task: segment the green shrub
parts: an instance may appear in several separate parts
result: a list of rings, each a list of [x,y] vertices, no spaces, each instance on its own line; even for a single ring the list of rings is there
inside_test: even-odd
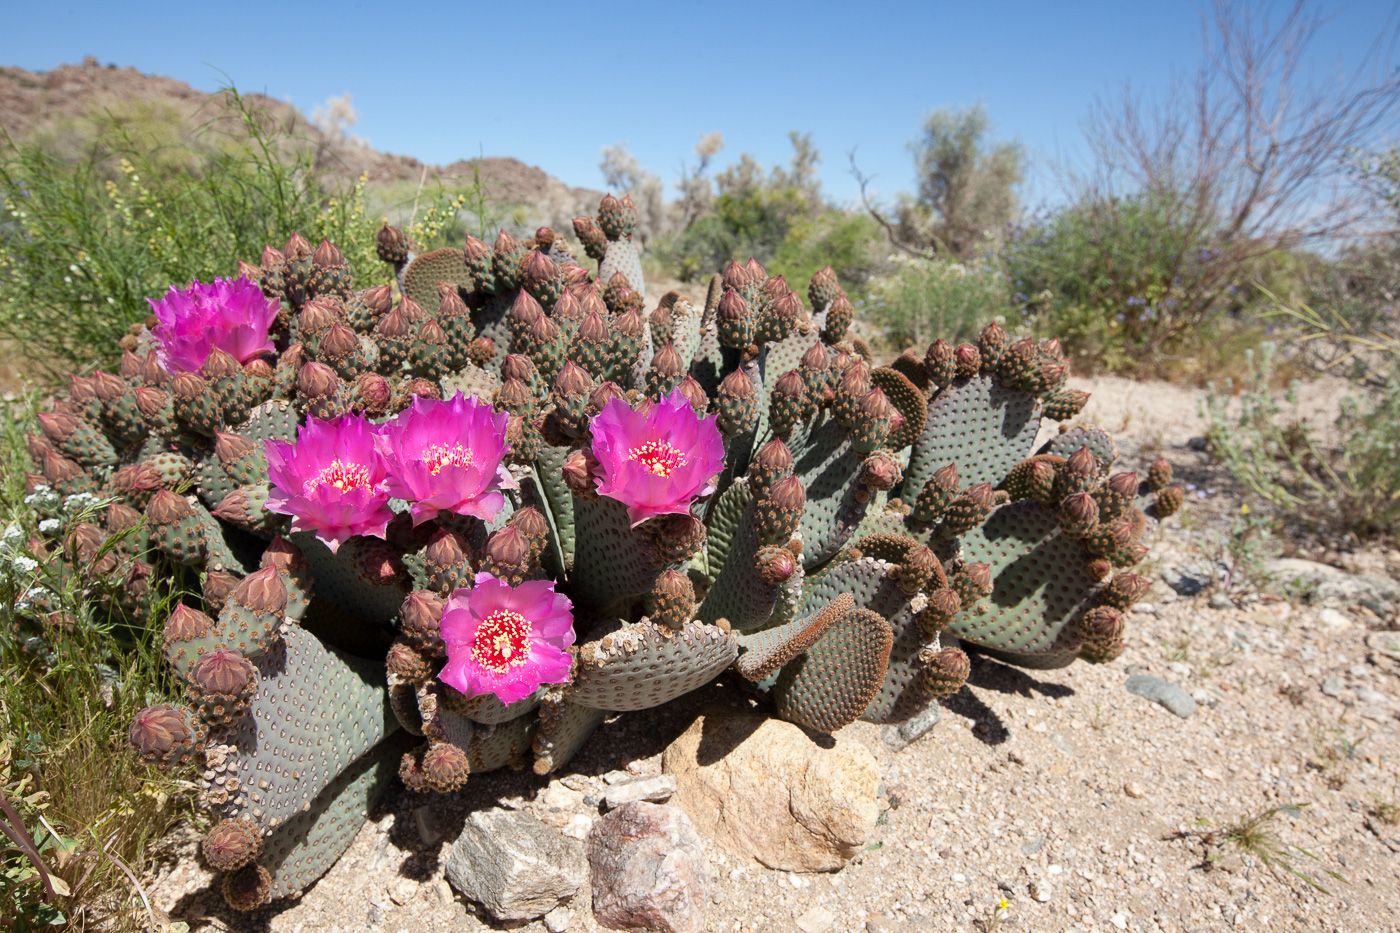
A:
[[[883,240],[878,226],[869,216],[827,209],[815,217],[799,217],[791,225],[773,257],[773,266],[782,270],[792,288],[805,297],[806,287],[813,274],[826,265],[831,265],[849,299],[857,302],[866,298],[870,284],[882,262]]]
[[[290,134],[232,89],[224,97],[229,113],[189,133],[189,141],[171,143],[169,129],[110,115],[100,132],[82,145],[66,135],[59,146],[53,140],[21,143],[5,137],[0,145],[0,337],[19,345],[32,364],[57,374],[94,363],[110,366],[119,336],[149,313],[147,298],[158,296],[171,285],[232,274],[238,259],[257,261],[265,243],[281,244],[292,231],[339,244],[356,270],[390,272],[373,257],[374,234],[380,220],[368,214],[364,179],[346,186],[319,175],[314,147]],[[418,199],[420,217],[431,223],[415,231],[421,244],[449,222],[459,204],[438,193]]]
[[[868,299],[871,320],[877,323],[892,346],[922,348],[938,337],[953,341],[971,340],[988,321],[1014,313],[1005,276],[993,261],[961,263],[941,258],[924,258],[898,254],[892,260],[894,269],[871,282]]]
[[[1280,521],[1301,530],[1340,532],[1362,537],[1394,537],[1400,522],[1400,428],[1400,360],[1393,358],[1383,385],[1375,392],[1358,385],[1356,393],[1344,400],[1337,420],[1335,443],[1323,442],[1304,420],[1288,412],[1297,405],[1294,386],[1280,394],[1273,389],[1276,349],[1270,342],[1248,357],[1249,375],[1238,398],[1238,413],[1229,413],[1230,386],[1227,382],[1223,393],[1212,391],[1207,400],[1210,448],[1254,498],[1273,509]]]

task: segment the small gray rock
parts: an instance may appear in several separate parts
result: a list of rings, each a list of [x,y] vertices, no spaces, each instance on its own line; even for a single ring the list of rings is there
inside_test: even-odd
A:
[[[677,807],[638,801],[614,809],[598,820],[588,838],[587,849],[592,875],[592,897],[594,914],[599,923],[609,928],[657,930],[667,933],[698,933],[705,928],[704,918],[710,881],[703,844],[689,818]]]
[[[1216,592],[1211,595],[1208,601],[1209,608],[1220,610],[1227,610],[1235,608],[1233,600],[1226,594],[1222,592]]]
[[[446,867],[446,879],[461,894],[484,907],[498,921],[532,920],[543,916],[574,896],[586,881],[589,872],[582,846],[525,813],[498,809],[472,812],[449,854]]]
[[[912,717],[900,723],[886,725],[881,729],[882,738],[886,745],[895,751],[900,751],[927,733],[939,722],[941,714],[939,704],[933,703]]]
[[[1157,703],[1182,719],[1190,717],[1198,709],[1195,700],[1181,687],[1151,675],[1143,674],[1135,674],[1128,678],[1125,685],[1129,692]]]
[[[1183,596],[1191,596],[1199,594],[1215,582],[1214,568],[1210,564],[1200,563],[1189,563],[1163,569],[1160,574],[1162,580],[1176,593]]]
[[[1343,682],[1340,676],[1333,675],[1325,678],[1321,686],[1321,692],[1325,695],[1334,698],[1338,698],[1342,695],[1343,689]]]
[[[661,802],[667,800],[677,792],[677,782],[675,776],[670,774],[662,774],[610,785],[604,795],[603,802],[607,809],[614,809],[628,803],[639,801]]]

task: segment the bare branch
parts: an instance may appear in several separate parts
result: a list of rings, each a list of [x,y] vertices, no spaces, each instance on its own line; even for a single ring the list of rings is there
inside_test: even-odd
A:
[[[848,154],[851,174],[858,182],[862,204],[867,213],[882,227],[891,245],[907,254],[927,259],[929,253],[903,242],[899,237],[896,228],[879,210],[869,197],[868,186],[873,179],[862,172],[856,161],[856,150],[852,149]]]

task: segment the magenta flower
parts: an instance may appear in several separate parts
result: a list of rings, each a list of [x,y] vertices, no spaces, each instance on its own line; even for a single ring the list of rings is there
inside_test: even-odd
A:
[[[723,442],[716,424],[717,416],[699,418],[682,392],[678,388],[643,412],[633,411],[623,399],[614,399],[591,421],[592,451],[598,463],[597,492],[626,504],[633,527],[659,514],[687,514],[694,499],[714,491],[716,478],[723,468]]]
[[[293,530],[313,531],[334,553],[344,540],[356,535],[385,536],[387,524],[394,516],[389,507],[386,464],[374,443],[379,430],[360,415],[345,415],[333,420],[310,418],[299,428],[296,443],[268,439],[264,444],[272,488],[266,502],[267,510],[293,516]]]
[[[553,581],[535,580],[513,587],[489,573],[477,573],[473,588],[456,590],[447,602],[439,628],[449,657],[439,679],[469,697],[492,693],[505,705],[527,698],[541,685],[568,682],[572,660],[566,649],[574,643],[572,604],[566,596],[555,592]]]
[[[446,401],[414,397],[411,407],[383,426],[377,444],[387,463],[390,495],[410,501],[414,526],[447,511],[491,521],[505,504],[500,488],[512,488],[516,485],[501,461],[508,448],[505,440],[509,416],[474,398],[466,399],[460,392]]]
[[[194,282],[186,289],[171,288],[163,299],[148,300],[159,323],[152,329],[161,362],[168,372],[198,371],[214,348],[223,350],[243,363],[273,351],[269,330],[280,309],[280,302],[266,297],[256,284],[241,276],[235,280],[217,279],[211,284]]]

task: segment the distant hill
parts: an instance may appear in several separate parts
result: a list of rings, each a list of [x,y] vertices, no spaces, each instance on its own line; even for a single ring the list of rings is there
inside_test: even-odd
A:
[[[227,119],[222,92],[207,94],[175,79],[143,73],[135,69],[102,64],[90,57],[79,64],[61,66],[50,71],[36,72],[0,65],[0,130],[19,140],[42,136],[60,144],[82,138],[84,129],[105,113],[128,115],[139,111],[163,115],[190,129]],[[602,192],[570,186],[537,167],[514,158],[498,156],[460,160],[445,166],[427,165],[412,157],[379,151],[356,140],[336,137],[323,131],[292,105],[260,94],[246,94],[246,98],[273,117],[285,129],[316,147],[318,162],[330,174],[351,179],[365,173],[373,186],[438,179],[446,183],[471,180],[477,169],[489,199],[496,204],[522,207],[527,215],[556,226],[566,225],[570,216],[595,209]]]

